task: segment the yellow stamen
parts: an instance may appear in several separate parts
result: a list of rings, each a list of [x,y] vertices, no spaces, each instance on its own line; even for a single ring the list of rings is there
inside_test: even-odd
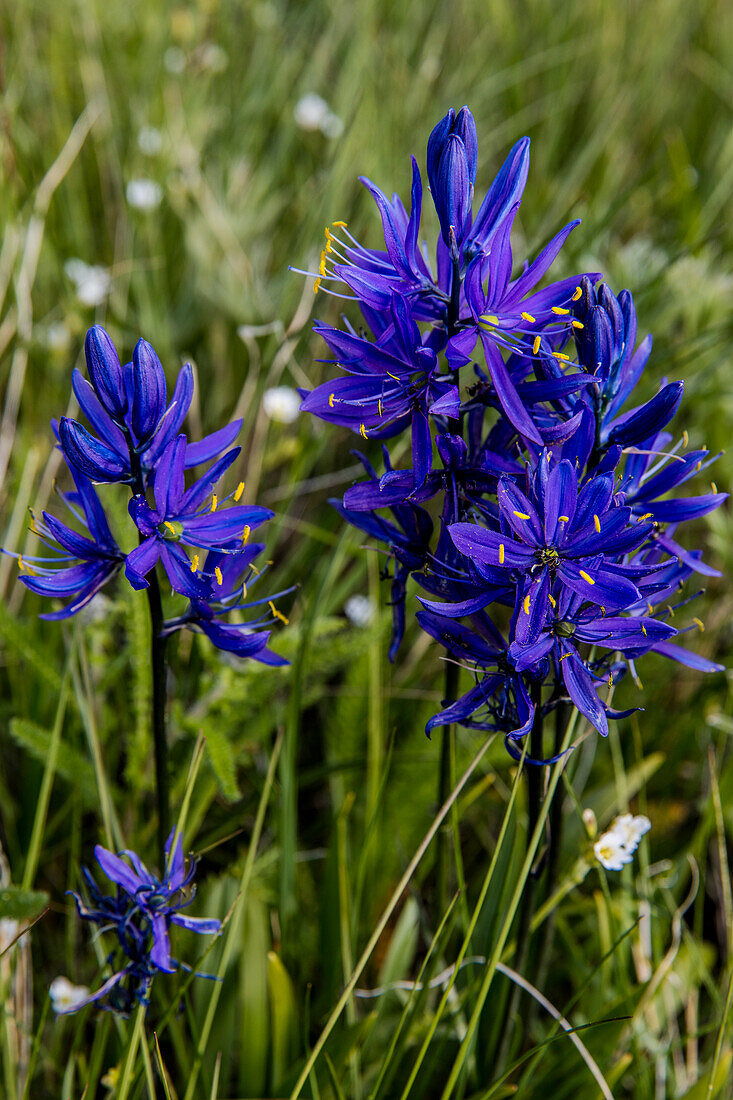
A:
[[[606,609],[604,605],[601,605],[601,609],[602,617],[605,617],[607,612],[606,613]]]
[[[586,572],[584,570],[580,570],[580,576],[588,583],[592,585],[596,583],[594,579]]]
[[[600,533],[601,529],[600,519],[599,519],[598,515],[594,514],[594,526],[597,533]]]
[[[191,572],[195,574],[199,567],[199,555],[194,555],[190,567]]]
[[[573,319],[571,322],[572,327],[578,330],[584,330],[584,324],[577,319]]]
[[[552,607],[556,608],[557,604],[556,601],[552,595],[549,595],[548,597]]]
[[[380,418],[381,418],[383,414],[382,411],[382,400],[383,399],[379,398],[378,403],[378,414]]]
[[[503,565],[505,558],[505,549],[504,544],[499,544],[499,563]]]
[[[644,521],[650,518],[654,514],[652,513],[644,513],[640,518],[640,522]]]
[[[321,280],[319,277],[314,283],[313,289],[314,295],[318,295],[317,294],[321,286]]]
[[[564,361],[570,361],[570,356],[564,353],[558,352],[553,352],[553,355],[558,359]]]
[[[557,306],[550,307],[552,312],[558,315],[566,315],[570,313],[570,310],[566,308]]]
[[[530,609],[530,596],[528,593],[524,601],[524,610],[525,614],[529,615]]]
[[[716,483],[715,482],[711,482],[711,490],[715,495],[718,492]]]
[[[541,342],[541,338],[538,334],[534,339],[533,346],[533,354],[537,355],[538,354]]]
[[[569,522],[569,516],[565,515],[561,515],[558,517],[559,521],[565,522]]]
[[[388,377],[389,377],[398,382],[401,380],[398,377],[394,375],[389,372],[387,372]]]
[[[216,580],[219,585],[223,585],[223,578],[221,570],[219,566],[216,566],[215,570],[215,574]]]
[[[609,673],[608,684],[610,690],[613,686],[613,677],[612,673]]]
[[[321,253],[319,267],[319,275],[323,277],[327,274],[326,263],[326,252],[324,248]]]
[[[653,608],[650,602],[648,600],[647,602],[647,608],[650,615],[654,614],[653,613]]]
[[[684,429],[682,434],[683,444],[683,448],[687,447],[689,442],[689,438],[688,433],[686,429]]]
[[[644,636],[647,636],[647,630],[644,624],[642,622],[641,626],[642,632]]]
[[[338,228],[343,228],[343,229],[347,228],[347,222],[340,220],[332,223],[333,227]]]
[[[324,229],[326,240],[326,252],[329,253],[333,250],[332,246],[333,236],[328,227]]]
[[[525,320],[531,323],[536,323],[536,318],[527,312],[522,312],[521,317]]]
[[[359,431],[361,436],[366,439],[367,437],[367,432],[366,427],[364,423],[361,423],[360,426]]]
[[[239,501],[243,494],[245,486],[245,482],[240,482],[234,494],[233,498],[235,503]]]
[[[284,623],[284,625],[288,625],[289,621],[287,617],[277,609],[272,601],[268,601],[268,605],[274,617]]]
[[[242,598],[246,599],[247,595],[247,587],[246,583],[242,582]]]
[[[22,557],[22,554],[18,554],[18,565],[19,571],[23,571],[25,567],[25,564]]]
[[[582,295],[582,290],[580,286],[577,286],[572,296],[572,301],[577,301]]]
[[[218,499],[215,493],[212,497],[211,509],[210,509],[212,513],[215,511],[218,505]]]
[[[164,521],[164,525],[171,533],[175,534],[176,532],[176,528],[175,528],[174,524],[168,521]]]
[[[523,520],[529,520],[530,518],[529,514],[524,513],[513,509],[513,514],[517,517]]]
[[[698,627],[701,632],[704,632],[705,628],[703,622],[698,618],[693,618],[692,620]]]
[[[335,393],[334,395],[333,393],[329,395],[328,402],[329,405],[332,409],[334,406]]]
[[[251,530],[250,525],[245,525],[243,529],[242,540],[242,545],[246,544],[250,536]]]

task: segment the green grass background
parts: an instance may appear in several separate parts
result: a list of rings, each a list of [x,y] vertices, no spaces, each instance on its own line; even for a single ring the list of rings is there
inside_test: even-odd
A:
[[[511,144],[525,132],[533,138],[530,178],[518,225],[517,258],[530,254],[570,217],[583,217],[557,264],[559,274],[602,269],[614,288],[634,291],[641,333],[653,331],[656,342],[644,384],[651,394],[663,376],[686,379],[679,425],[694,444],[724,451],[732,431],[733,6],[688,0],[521,2],[202,0],[195,4],[24,1],[0,6],[0,383],[4,412],[0,452],[9,461],[0,499],[2,544],[31,551],[25,509],[49,504],[58,467],[48,420],[70,409],[70,378],[90,323],[101,321],[128,355],[140,334],[155,344],[171,378],[185,359],[198,370],[192,429],[212,430],[235,413],[244,417],[239,473],[251,499],[276,508],[268,543],[274,586],[301,585],[275,646],[294,662],[285,673],[224,662],[198,639],[183,638],[173,653],[171,727],[175,809],[180,805],[196,737],[207,738],[185,831],[187,847],[202,852],[199,912],[223,915],[234,900],[277,730],[284,737],[276,778],[195,1096],[286,1096],[380,913],[436,812],[439,745],[421,732],[441,698],[442,666],[437,649],[412,628],[394,668],[385,661],[390,616],[372,556],[354,531],[344,531],[326,502],[355,476],[347,434],[305,418],[288,427],[267,421],[259,402],[266,387],[319,382],[321,349],[310,332],[311,311],[334,321],[337,307],[287,268],[316,265],[326,224],[341,218],[367,243],[379,243],[379,221],[357,175],[407,195],[411,151],[423,162],[428,132],[450,105],[470,104],[480,133],[479,189],[487,186]],[[554,945],[537,983],[575,1026],[615,1020],[580,1033],[617,1098],[730,1096],[731,1023],[727,1007],[733,928],[727,838],[733,825],[729,682],[649,658],[642,666],[644,712],[620,724],[606,743],[592,735],[573,756],[561,874],[568,893],[554,911]],[[38,621],[39,602],[15,583],[15,566],[0,560],[0,837],[7,862],[2,879],[47,891],[50,910],[0,966],[4,1003],[0,1084],[9,1098],[112,1095],[100,1079],[122,1059],[132,1026],[95,1013],[55,1023],[48,1015],[47,986],[58,973],[93,984],[103,959],[64,894],[105,834],[101,797],[113,837],[155,859],[145,600],[120,584],[95,620],[63,627]],[[415,998],[388,1058],[406,993],[349,1002],[303,1095],[325,1097],[401,1096],[441,990]],[[491,987],[461,1095],[597,1098],[599,1088],[567,1038],[555,1038],[492,1089],[508,981],[499,976]],[[495,846],[515,771],[498,742],[481,762],[452,819],[465,888],[426,971],[450,964]],[[433,850],[428,851],[359,982],[365,988],[415,976],[437,929]],[[692,610],[707,626],[689,644],[725,664],[731,649],[733,528],[726,508],[688,533],[724,573]],[[580,809],[594,808],[601,827],[630,804],[654,823],[632,868],[606,878],[589,865]],[[479,964],[463,970],[409,1096],[440,1096],[483,976]],[[212,986],[198,979],[160,1036],[172,1096],[184,1096]],[[486,955],[500,928],[525,845],[522,797],[469,951]],[[63,265],[73,256],[111,269],[107,304],[94,311],[80,304]],[[294,106],[309,91],[321,94],[345,124],[338,140],[296,126]],[[142,175],[161,184],[164,201],[150,214],[125,202],[126,183]],[[369,629],[351,626],[342,611],[352,593],[368,593],[383,609]],[[184,975],[156,983],[150,1027],[178,1002]],[[523,1006],[525,1049],[554,1035],[548,1013]],[[166,1095],[153,1048],[151,1076],[136,1062],[131,1096]],[[37,814],[55,723],[61,732],[46,815]],[[456,764],[460,773],[480,746],[477,734],[459,732]],[[145,125],[162,131],[161,152],[147,156],[137,141]],[[724,453],[712,473],[721,489],[730,485],[731,458]],[[191,961],[202,946],[180,936],[175,949]],[[60,322],[69,334],[67,347],[48,346]],[[102,795],[92,762],[96,747],[104,764]],[[67,142],[68,162],[46,175]],[[124,500],[107,494],[122,524]]]

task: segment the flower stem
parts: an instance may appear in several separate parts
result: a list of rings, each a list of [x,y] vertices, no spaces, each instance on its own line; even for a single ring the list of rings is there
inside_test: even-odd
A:
[[[166,724],[166,691],[167,683],[166,644],[167,640],[163,633],[164,622],[161,593],[157,573],[154,568],[147,577],[148,582],[147,593],[151,625],[152,719],[156,784],[158,844],[161,874],[165,873],[165,844],[170,831],[170,802]],[[133,477],[131,488],[133,495],[145,495],[145,488],[139,456],[133,446],[132,440],[128,435],[127,440]]]
[[[531,936],[530,927],[533,912],[537,876],[530,870],[523,892],[516,937],[516,951],[513,968],[522,975],[527,961]],[[531,845],[540,814],[543,768],[539,765],[525,762],[524,766],[527,774],[528,792],[528,813],[527,846]],[[509,1056],[514,1029],[514,1018],[519,1006],[520,987],[513,982],[505,1015],[506,1025],[503,1030],[497,1058],[497,1070],[499,1076]],[[542,681],[536,681],[532,687],[532,697],[535,709],[534,719],[530,736],[530,756],[537,760],[543,759],[543,736]]]
[[[453,823],[450,819],[444,823],[438,842],[436,857],[436,904],[435,921],[437,927],[448,905],[449,899],[449,870],[451,843],[450,836]],[[438,792],[438,805],[442,807],[454,785],[455,737],[455,727],[452,723],[441,727],[441,745]],[[445,699],[452,702],[457,696],[459,668],[453,661],[447,661],[445,672]]]

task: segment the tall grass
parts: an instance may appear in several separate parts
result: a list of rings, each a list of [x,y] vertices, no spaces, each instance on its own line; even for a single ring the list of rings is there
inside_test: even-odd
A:
[[[513,976],[513,911],[527,873],[525,795],[502,745],[459,730],[454,773],[465,778],[439,822],[435,794],[439,747],[421,732],[441,699],[442,665],[436,648],[412,631],[395,667],[385,660],[390,615],[374,559],[325,503],[351,483],[350,439],[305,418],[288,427],[267,419],[260,402],[265,388],[319,382],[321,351],[309,331],[312,308],[332,319],[336,309],[287,268],[317,263],[324,225],[342,217],[364,240],[378,241],[377,219],[356,175],[406,194],[410,150],[422,158],[428,132],[448,106],[469,102],[478,122],[485,178],[518,135],[532,137],[532,167],[519,227],[528,253],[564,219],[583,217],[563,254],[564,271],[599,270],[634,292],[642,330],[656,334],[649,379],[686,378],[685,425],[693,442],[723,450],[733,431],[731,271],[733,167],[733,11],[729,4],[660,0],[550,4],[284,0],[206,0],[183,5],[30,0],[1,9],[0,215],[1,544],[33,552],[24,513],[50,503],[59,461],[47,422],[69,408],[69,382],[88,326],[98,319],[128,352],[141,333],[154,344],[171,375],[184,358],[197,367],[194,424],[210,430],[231,414],[245,417],[239,466],[249,497],[276,509],[268,547],[278,587],[300,584],[288,626],[274,643],[293,663],[285,672],[235,665],[188,638],[172,650],[171,754],[174,814],[189,797],[183,842],[201,855],[199,912],[230,917],[226,930],[197,968],[223,976],[217,985],[183,974],[156,982],[150,1013],[126,1021],[90,1010],[62,1021],[49,1012],[48,985],[60,972],[91,985],[99,981],[110,944],[91,943],[66,896],[97,841],[155,856],[148,625],[139,595],[119,587],[101,615],[66,627],[38,622],[39,602],[15,582],[11,559],[0,559],[0,916],[12,914],[2,889],[12,882],[48,895],[44,915],[0,959],[0,1090],[9,1098],[99,1096],[258,1097],[540,1097],[731,1097],[731,897],[727,842],[733,825],[730,681],[647,659],[642,712],[618,724],[606,743],[579,726],[567,767],[549,772],[564,795],[564,841],[556,892],[537,909],[526,973],[537,986],[520,1000],[521,1027],[504,1018]],[[653,820],[635,865],[607,876],[593,860],[581,812],[593,809],[600,827],[630,806]],[[724,663],[733,645],[730,585],[713,581],[697,612],[707,627],[695,646]],[[95,310],[81,303],[64,264],[73,257],[110,269],[110,297]],[[339,139],[297,127],[294,106],[309,91],[322,94],[345,125]],[[723,510],[699,525],[698,536],[726,578],[733,568],[733,526]],[[164,201],[150,213],[126,201],[126,184],[142,176],[161,184]],[[436,855],[447,836],[449,899],[466,882],[445,913],[437,911]],[[380,605],[370,625],[357,628],[343,614],[353,593],[367,594]],[[713,472],[720,488],[730,485],[731,458],[723,453]],[[201,946],[181,933],[175,952],[190,961]],[[206,744],[194,784],[188,767],[199,736]],[[144,126],[160,131],[161,150],[145,153]]]

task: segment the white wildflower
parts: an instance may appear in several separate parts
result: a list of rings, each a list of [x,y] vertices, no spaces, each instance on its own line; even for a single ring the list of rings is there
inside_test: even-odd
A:
[[[647,817],[642,815],[623,814],[616,818],[608,831],[601,836],[594,846],[594,851],[597,859],[607,870],[620,870],[623,865],[630,863],[642,837],[651,827],[651,823]]]
[[[263,394],[262,403],[266,415],[272,420],[284,424],[291,424],[298,418],[301,402],[301,398],[295,390],[287,386],[281,386],[267,389]]]
[[[89,265],[77,257],[67,260],[64,266],[64,271],[75,285],[77,297],[82,304],[91,307],[101,305],[108,295],[111,287],[111,276],[109,271],[104,267],[97,265]]]
[[[626,864],[630,863],[633,858],[632,854],[626,849],[620,837],[610,830],[601,836],[594,845],[594,853],[601,865],[608,870],[619,871]]]
[[[155,181],[145,178],[138,178],[129,181],[126,187],[126,198],[129,205],[136,209],[143,211],[151,211],[161,204],[163,194],[161,186]]]
[[[373,621],[375,614],[375,608],[373,603],[368,597],[358,594],[350,596],[344,606],[344,610],[347,617],[354,625],[362,628],[366,627]]]
[[[88,987],[75,985],[65,976],[59,976],[52,981],[49,991],[54,1011],[58,1013],[71,1011],[89,997],[90,991]]]
[[[294,109],[294,118],[297,125],[305,131],[315,131],[319,130],[327,137],[335,139],[341,136],[344,126],[340,117],[333,112],[327,102],[320,96],[314,93],[308,93],[299,100]]]
[[[163,141],[163,136],[160,130],[151,126],[147,125],[140,128],[137,137],[138,146],[142,153],[149,156],[154,156],[161,152]]]

